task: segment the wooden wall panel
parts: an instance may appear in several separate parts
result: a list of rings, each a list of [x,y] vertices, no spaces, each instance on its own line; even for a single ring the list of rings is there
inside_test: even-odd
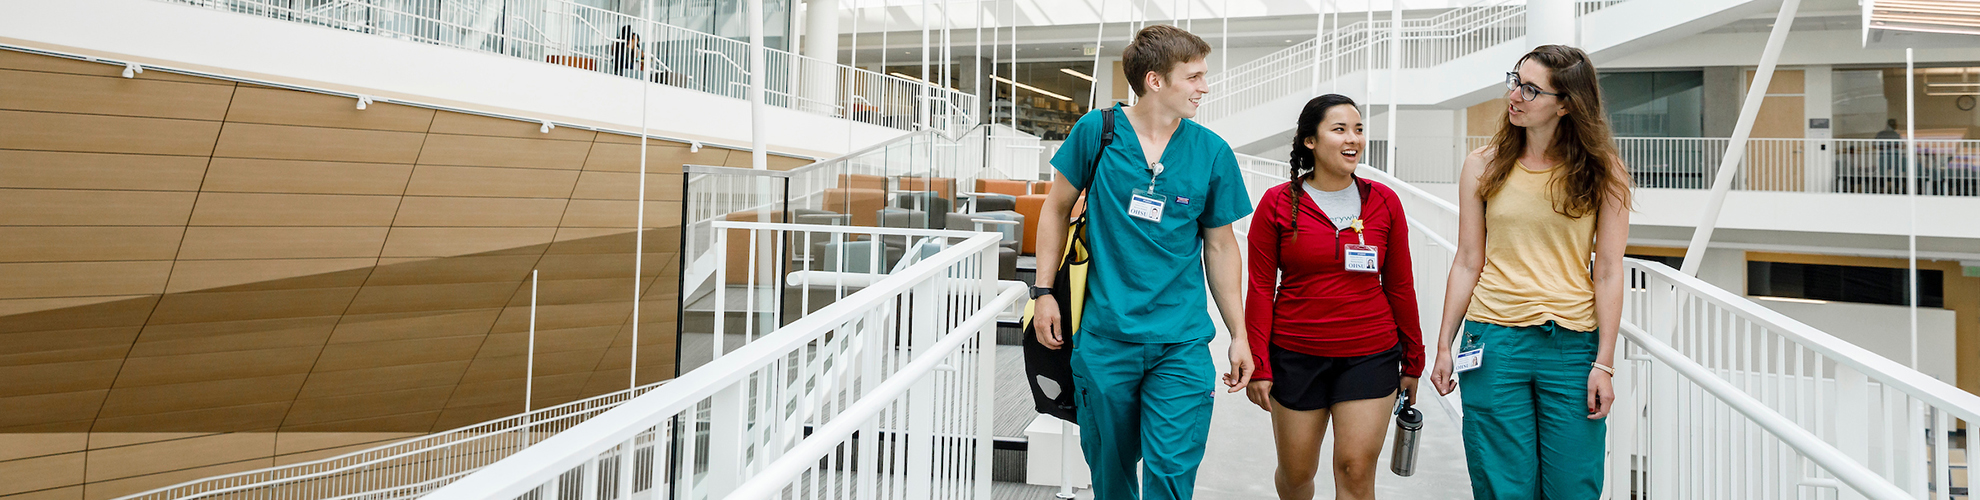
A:
[[[228,86],[154,80],[12,70],[0,70],[0,109],[98,115],[164,118],[211,121],[220,121],[226,117],[235,88]]]
[[[211,155],[222,123],[210,121],[0,110],[0,149],[196,156]]]
[[[199,156],[175,156],[8,150],[0,150],[0,187],[15,188],[142,190],[149,191],[196,191],[201,188],[202,176],[209,162],[208,158]]]
[[[214,158],[206,169],[202,191],[212,192],[380,195],[403,195],[412,170],[411,164],[332,162],[235,158]]]
[[[225,119],[231,123],[250,123],[332,128],[395,131],[425,133],[433,121],[434,110],[387,103],[372,103],[364,110],[356,109],[356,100],[351,98],[254,86],[241,86],[235,93],[231,106],[225,110]]]
[[[151,71],[125,80],[119,67],[0,51],[0,242],[0,344],[0,456],[0,485],[19,486],[19,473],[37,477],[34,496],[106,498],[199,477],[327,456],[387,440],[513,415],[521,409],[529,325],[529,274],[540,270],[535,404],[540,408],[625,388],[630,353],[633,226],[640,142],[636,137],[566,128],[540,133],[538,123],[380,103],[357,110],[352,99]],[[642,383],[671,377],[683,165],[747,162],[748,153],[650,139],[647,148],[646,256],[639,362]],[[17,436],[34,436],[44,454],[20,457]]]
[[[37,189],[0,189],[0,226],[184,226],[190,214],[197,194],[188,192],[113,191]]]
[[[173,259],[186,228],[178,226],[141,227],[131,226],[78,227],[74,226],[0,226],[0,241],[5,241],[6,245],[0,245],[0,262],[55,262],[165,260]]]
[[[216,157],[408,164],[417,161],[425,135],[419,133],[237,123],[230,123],[220,132],[218,142],[209,153]]]

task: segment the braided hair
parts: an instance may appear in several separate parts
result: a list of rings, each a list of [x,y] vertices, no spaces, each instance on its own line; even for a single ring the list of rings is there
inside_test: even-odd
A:
[[[1339,94],[1326,94],[1309,100],[1300,113],[1289,159],[1289,175],[1292,183],[1287,191],[1290,203],[1288,207],[1288,216],[1291,220],[1291,232],[1297,241],[1300,206],[1298,202],[1305,193],[1300,184],[1311,178],[1316,167],[1314,150],[1304,145],[1305,139],[1317,137],[1321,121],[1332,107],[1341,105],[1356,106],[1355,100]]]

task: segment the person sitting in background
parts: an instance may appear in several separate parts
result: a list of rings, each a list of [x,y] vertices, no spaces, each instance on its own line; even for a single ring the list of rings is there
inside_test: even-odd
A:
[[[610,48],[609,52],[613,60],[611,69],[613,73],[622,76],[638,78],[644,67],[645,54],[638,35],[629,24],[620,30],[618,39]]]

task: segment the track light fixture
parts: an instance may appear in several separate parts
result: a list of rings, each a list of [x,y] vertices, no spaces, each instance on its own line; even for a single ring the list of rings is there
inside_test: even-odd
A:
[[[546,134],[552,131],[556,127],[549,121],[544,119],[541,124],[539,131]]]
[[[144,72],[144,68],[140,65],[135,63],[126,63],[126,66],[121,75],[125,78],[134,78],[136,74],[140,74]]]
[[[356,110],[363,110],[367,109],[368,105],[374,102],[372,98],[368,96],[361,95],[357,96]]]
[[[690,146],[690,153],[698,153],[702,149],[703,145],[698,141],[691,141]]]

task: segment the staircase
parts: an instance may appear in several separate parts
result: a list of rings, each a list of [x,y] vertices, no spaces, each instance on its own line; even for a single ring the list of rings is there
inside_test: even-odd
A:
[[[1434,17],[1402,21],[1400,44],[1394,42],[1389,20],[1357,22],[1233,68],[1213,83],[1197,121],[1211,128],[1241,152],[1258,152],[1285,146],[1292,137],[1291,129],[1303,104],[1314,95],[1340,92],[1366,104],[1386,105],[1397,95],[1399,106],[1460,109],[1503,93],[1504,72],[1533,45],[1526,41],[1526,7],[1520,4],[1457,8]],[[1579,2],[1580,44],[1598,63],[1671,40],[1687,36],[1763,11],[1772,3],[1764,0],[1691,0],[1680,2],[1645,0]],[[1389,71],[1390,50],[1402,50],[1400,71]]]

